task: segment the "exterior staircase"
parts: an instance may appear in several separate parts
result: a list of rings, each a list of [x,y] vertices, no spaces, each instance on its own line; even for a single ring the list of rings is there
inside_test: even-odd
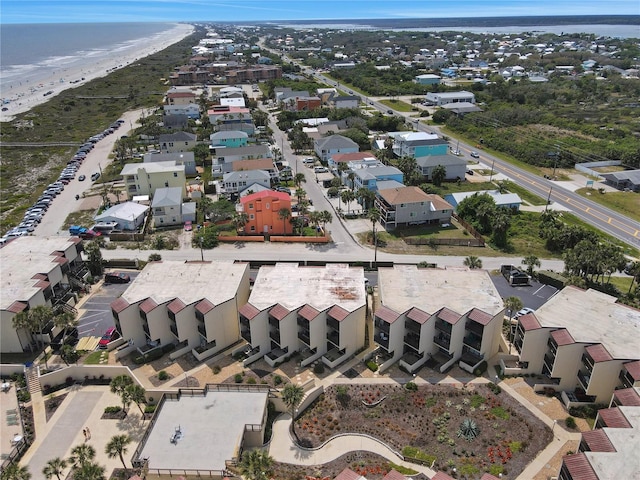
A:
[[[40,382],[38,376],[38,367],[34,365],[29,367],[25,369],[25,374],[27,383],[27,387],[30,394],[35,394],[33,393],[41,392],[41,387]]]

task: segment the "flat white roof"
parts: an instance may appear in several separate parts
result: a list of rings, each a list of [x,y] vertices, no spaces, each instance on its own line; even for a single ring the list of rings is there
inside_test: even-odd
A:
[[[138,163],[126,164],[121,171],[120,175],[131,175],[138,174],[138,170],[143,170],[147,173],[157,173],[179,171],[185,171],[185,165],[176,165],[176,161],[166,161],[164,162],[158,162]]]
[[[504,307],[502,298],[485,270],[471,270],[459,268],[435,269],[419,269],[414,265],[397,265],[391,268],[380,268],[378,282],[381,303],[399,313],[405,312],[414,306],[432,315],[444,306],[462,315],[474,308],[477,308],[492,315],[498,314]]]
[[[308,267],[300,266],[296,263],[279,263],[274,266],[265,266],[261,267],[257,276],[249,299],[249,303],[261,310],[278,303],[291,311],[308,303],[320,312],[332,306],[338,305],[348,311],[353,312],[366,304],[364,277],[364,270],[360,267],[350,267],[344,264],[328,264],[324,267]]]
[[[75,243],[68,238],[60,237],[46,237],[24,236],[15,239],[0,249],[0,263],[1,267],[0,284],[0,309],[5,310],[15,301],[29,301],[41,288],[34,286],[39,280],[31,278],[38,273],[47,274],[60,264],[54,262],[55,256],[51,254],[55,251],[65,251]]]
[[[177,261],[149,262],[123,294],[123,298],[132,304],[150,297],[160,304],[178,298],[187,305],[205,298],[216,305],[223,303],[235,297],[244,274],[248,269],[250,265],[230,262],[200,262],[188,263]]]
[[[250,392],[220,391],[208,391],[205,396],[182,396],[178,399],[167,399],[156,414],[156,421],[140,453],[140,458],[149,458],[149,469],[200,470],[225,470],[225,460],[231,460],[236,454],[244,434],[245,425],[261,425],[265,414],[268,392],[264,391]],[[182,434],[175,444],[169,441],[178,426]]]
[[[615,297],[590,289],[586,291],[575,287],[567,286],[542,306],[535,312],[535,316],[542,327],[566,328],[577,343],[602,343],[614,359],[640,359],[640,351],[637,340],[640,336],[640,311],[617,303]]]

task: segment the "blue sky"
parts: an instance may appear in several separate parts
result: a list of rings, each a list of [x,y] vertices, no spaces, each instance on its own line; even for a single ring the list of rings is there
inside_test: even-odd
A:
[[[240,21],[338,19],[375,18],[444,18],[501,16],[578,15],[640,15],[640,4],[638,0],[400,0],[350,0],[346,1],[324,0],[109,0],[0,0],[0,23],[44,23],[174,21]]]

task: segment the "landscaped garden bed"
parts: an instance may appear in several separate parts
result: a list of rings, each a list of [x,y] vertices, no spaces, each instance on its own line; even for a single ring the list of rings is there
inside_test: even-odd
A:
[[[363,433],[375,437],[406,456],[443,471],[456,469],[458,473],[470,478],[480,478],[485,471],[497,475],[501,473],[516,476],[552,439],[551,430],[507,393],[495,393],[484,385],[470,385],[464,389],[452,386],[426,385],[411,391],[400,385],[373,385],[342,385],[329,387],[296,421],[296,431],[303,445],[318,446],[336,434],[349,433]]]
[[[51,395],[44,403],[45,407],[46,421],[48,422],[53,415],[61,404],[68,394],[66,393],[61,395],[55,396]]]

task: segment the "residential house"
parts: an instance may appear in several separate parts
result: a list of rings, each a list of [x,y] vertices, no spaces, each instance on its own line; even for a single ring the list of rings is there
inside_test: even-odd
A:
[[[319,137],[326,137],[332,135],[337,134],[348,129],[346,120],[339,120],[337,121],[332,121],[326,122],[321,124],[316,127]]]
[[[247,146],[233,148],[221,147],[209,147],[213,156],[212,165],[212,172],[214,175],[232,171],[233,169],[232,163],[242,160],[268,159],[272,160],[272,155],[271,151],[267,145],[245,145]]]
[[[240,197],[241,211],[247,215],[247,221],[243,229],[245,233],[250,234],[281,235],[287,235],[293,233],[293,226],[289,220],[291,216],[291,198],[289,194],[270,190],[269,189]],[[280,213],[282,209],[288,210],[288,217],[282,218]]]
[[[161,153],[166,153],[185,152],[192,151],[195,147],[197,143],[197,136],[194,134],[186,132],[177,132],[170,134],[161,134],[159,137],[159,141]]]
[[[333,104],[336,109],[355,109],[359,108],[360,100],[360,96],[340,96],[332,98]]]
[[[446,155],[433,155],[415,158],[418,170],[423,176],[426,181],[431,181],[433,177],[433,170],[437,167],[442,165],[445,169],[445,180],[452,181],[465,179],[467,164],[466,160],[457,156],[445,154]]]
[[[375,155],[370,152],[356,152],[352,153],[340,153],[332,155],[328,158],[328,165],[329,169],[334,170],[339,170],[339,165],[344,163],[347,167],[349,162],[357,162],[368,161],[370,162],[377,161]]]
[[[241,336],[249,344],[241,350],[245,353],[245,365],[264,357],[269,365],[275,365],[299,350],[301,357],[301,365],[305,367],[319,360],[330,368],[334,368],[351,357],[365,345],[366,297],[363,268],[337,264],[328,264],[324,267],[302,267],[295,263],[278,263],[274,266],[262,266],[257,276],[248,303],[240,308],[240,324]]]
[[[629,388],[635,385],[640,375],[637,365],[640,359],[637,345],[628,339],[637,338],[637,332],[640,327],[640,311],[618,303],[615,297],[591,289],[583,290],[569,285],[562,290],[534,312],[520,317],[513,339],[515,357],[511,360],[501,360],[503,371],[508,374],[540,374],[547,378],[543,381],[538,380],[536,388],[550,388],[561,393],[561,398],[567,407],[591,403],[602,403],[608,401],[616,388]]]
[[[326,162],[332,156],[339,153],[354,153],[359,151],[359,145],[352,140],[346,137],[339,135],[333,135],[328,137],[322,138],[314,141],[314,150],[316,154],[321,160]]]
[[[448,142],[440,138],[435,134],[431,134],[424,132],[395,132],[388,135],[394,139],[393,149],[393,153],[398,157],[406,156],[415,158],[436,155],[446,155],[448,151]]]
[[[262,184],[254,183],[255,184],[248,185],[245,189],[240,191],[239,196],[239,198],[242,198],[248,195],[264,191],[271,191],[271,188],[263,185]]]
[[[521,198],[516,194],[509,193],[503,194],[497,190],[485,191],[465,192],[459,192],[445,195],[444,199],[456,209],[460,202],[466,198],[474,195],[489,194],[493,199],[497,207],[509,208],[518,211],[522,202]]]
[[[417,187],[413,186],[403,187],[381,190],[377,190],[375,205],[380,213],[380,222],[386,230],[392,230],[400,226],[417,225],[428,223],[449,223],[454,208],[437,195],[427,194]]]
[[[414,80],[417,83],[421,85],[436,85],[440,84],[441,80],[441,77],[437,75],[433,74],[423,74],[415,77]]]
[[[192,103],[190,104],[164,105],[163,108],[164,115],[163,120],[166,124],[166,117],[169,116],[179,115],[183,115],[189,119],[199,119],[201,114],[199,105]]]
[[[143,155],[143,163],[160,162],[173,162],[177,165],[183,165],[185,168],[185,175],[194,175],[197,173],[194,152],[177,152],[175,153],[148,153]]]
[[[165,99],[165,105],[185,105],[194,104],[198,101],[196,95],[193,91],[173,88],[167,92]]]
[[[210,135],[211,148],[215,150],[218,147],[237,148],[247,146],[248,140],[248,133],[241,131],[235,131],[231,130],[229,131],[222,131],[216,132]]]
[[[637,455],[637,440],[640,433],[640,389],[628,388],[620,390],[615,390],[609,404],[609,408],[599,410],[593,430],[582,432],[578,452],[563,456],[557,480],[601,480],[634,478],[640,470],[640,462]]]
[[[114,205],[101,213],[95,216],[94,219],[97,223],[116,223],[116,229],[131,231],[136,230],[145,223],[146,214],[149,209],[148,206],[133,202],[126,202]],[[184,191],[184,189],[179,190]]]
[[[214,106],[214,107],[207,112],[210,123],[219,131],[241,131],[246,133],[251,137],[255,132],[255,126],[249,108],[224,105]]]
[[[374,313],[374,341],[378,348],[371,354],[382,372],[398,361],[402,367],[412,372],[431,359],[438,364],[437,369],[444,371],[456,362],[466,371],[473,372],[481,362],[494,356],[499,348],[505,306],[487,271],[450,268],[444,269],[420,269],[414,265],[397,265],[391,268],[380,268],[378,285],[381,305]]]
[[[75,295],[72,291],[84,285],[84,279],[89,275],[80,256],[83,250],[82,241],[77,237],[46,237],[24,236],[15,239],[0,249],[0,263],[3,267],[0,280],[0,354],[21,353],[34,349],[40,333],[26,328],[13,328],[13,321],[17,313],[40,306],[56,307],[64,305],[64,309],[71,309],[75,304]],[[55,334],[53,323],[44,326],[42,340],[49,343]]]
[[[262,170],[253,170],[249,171],[236,171],[223,174],[222,187],[222,193],[230,195],[235,195],[246,189],[247,187],[257,183],[258,184],[270,188],[271,186],[271,177],[269,173]]]
[[[226,171],[226,167],[231,167],[231,171],[242,171],[261,170],[268,173],[273,181],[279,179],[279,172],[272,159],[270,158],[261,158],[259,159],[238,160],[228,164],[223,165],[223,171]]]
[[[165,111],[162,121],[164,128],[171,130],[183,130],[187,128],[189,117],[185,114],[169,114]]]
[[[441,106],[453,103],[468,103],[475,104],[475,96],[472,92],[464,91],[460,91],[456,92],[430,92],[426,94],[425,101],[436,106]]]
[[[378,165],[369,167],[357,169],[353,170],[354,176],[354,189],[357,190],[363,188],[376,192],[378,189],[376,182],[392,180],[402,183],[404,179],[402,171],[395,167],[383,165]]]
[[[255,65],[250,67],[230,69],[226,73],[226,81],[231,85],[236,85],[248,83],[263,82],[277,79],[282,77],[282,67],[278,65]]]
[[[151,206],[155,227],[178,225],[182,224],[187,221],[195,222],[196,218],[196,202],[183,202],[182,191],[179,187],[173,187],[171,188],[158,188],[153,198]]]
[[[185,165],[176,165],[175,161],[169,162],[155,162],[126,164],[123,168],[120,173],[126,186],[128,194],[130,198],[136,195],[146,195],[153,196],[157,188],[170,187],[182,187],[184,198],[186,195],[185,183],[186,185]]]
[[[125,340],[129,340],[140,355],[169,344],[176,345],[172,359],[190,352],[200,361],[225,349],[239,340],[238,308],[249,299],[249,264],[222,262],[196,262],[162,261],[148,263],[119,298],[110,304],[116,328]]]

